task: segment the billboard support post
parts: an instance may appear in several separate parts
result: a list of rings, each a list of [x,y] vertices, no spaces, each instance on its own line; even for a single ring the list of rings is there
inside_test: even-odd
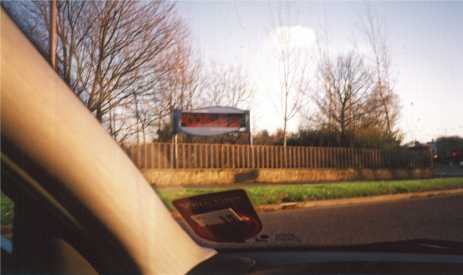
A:
[[[173,168],[178,168],[177,159],[178,161],[178,135],[176,132],[173,137],[174,144],[173,148],[174,152],[173,157]]]

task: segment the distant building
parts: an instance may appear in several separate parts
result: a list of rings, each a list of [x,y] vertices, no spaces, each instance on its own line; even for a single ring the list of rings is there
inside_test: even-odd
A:
[[[405,144],[404,147],[410,150],[417,151],[428,150],[433,147],[429,143],[425,144],[426,143],[421,143],[415,140]]]

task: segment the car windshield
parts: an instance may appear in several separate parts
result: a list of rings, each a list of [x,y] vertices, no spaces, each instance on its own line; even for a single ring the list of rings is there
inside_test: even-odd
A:
[[[463,2],[387,2],[299,1],[2,1],[2,6],[63,80],[133,161],[182,227],[200,244],[216,248],[339,247],[417,240],[463,242],[463,129],[462,88]],[[13,206],[11,201],[2,199],[2,232],[10,226]]]

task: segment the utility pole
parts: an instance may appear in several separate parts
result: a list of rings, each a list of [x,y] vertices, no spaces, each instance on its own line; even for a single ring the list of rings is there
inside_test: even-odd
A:
[[[50,13],[49,14],[50,21],[49,29],[50,27],[49,34],[49,53],[50,63],[53,69],[56,71],[56,59],[57,37],[57,23],[56,25],[57,17],[57,0],[50,0],[50,10],[49,8]]]

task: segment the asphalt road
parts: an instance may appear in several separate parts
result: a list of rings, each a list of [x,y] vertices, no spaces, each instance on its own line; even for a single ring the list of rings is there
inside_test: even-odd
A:
[[[273,212],[259,213],[264,226],[261,236],[266,234],[267,242],[263,239],[256,239],[260,244],[268,243],[286,245],[348,245],[365,243],[393,241],[420,238],[463,241],[463,195],[451,195],[453,196],[440,197],[418,198],[399,201],[326,208],[314,208],[287,210]]]

